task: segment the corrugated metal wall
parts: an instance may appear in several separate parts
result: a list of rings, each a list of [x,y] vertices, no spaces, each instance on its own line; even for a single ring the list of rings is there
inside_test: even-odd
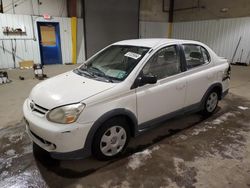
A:
[[[151,38],[166,37],[168,34],[168,27],[167,29],[168,24],[165,22],[150,22],[140,21],[140,38]]]
[[[207,44],[209,46],[219,55],[228,58],[230,61],[240,37],[242,37],[238,50],[234,59],[234,61],[239,61],[243,48],[242,58],[241,62],[250,62],[250,17],[243,17],[245,18],[224,19],[203,21],[185,22],[173,23],[173,38],[184,39],[188,39],[200,41]],[[167,37],[167,22],[140,22],[140,35],[142,38],[159,37]]]
[[[34,45],[37,43],[32,40],[34,38],[33,33],[32,24],[32,17],[30,16],[18,15],[14,15],[0,14],[0,39],[6,39],[4,40],[0,40],[0,68],[10,68],[14,67],[14,64],[12,56],[12,43],[14,48],[15,44],[15,41],[7,40],[9,39],[18,38],[22,38],[26,40],[16,40],[16,61],[18,62],[24,60],[33,60],[37,62],[38,62],[37,59],[38,55],[40,58],[39,52],[38,45]],[[8,36],[3,34],[3,27],[4,27],[7,26],[17,28],[21,28],[26,30],[26,35],[24,36],[16,36],[10,35]],[[15,66],[18,66],[17,62]]]
[[[219,55],[227,58],[231,60],[237,44],[241,36],[242,38],[238,50],[234,59],[234,61],[240,61],[240,57],[242,52],[242,62],[249,62],[250,48],[250,17],[246,17],[242,18],[226,19],[203,21],[189,22],[175,23],[173,29],[173,37],[183,39],[190,39],[200,41],[205,43],[209,46]]]
[[[37,31],[37,27],[36,23],[39,21],[44,21],[49,22],[48,20],[45,20],[41,17],[22,15],[0,14],[0,68],[14,68],[14,63],[12,55],[12,47],[14,47],[16,42],[16,67],[18,67],[20,61],[27,60],[32,60],[36,63],[41,63],[39,47],[38,36]],[[59,22],[60,28],[61,47],[63,63],[68,63],[72,62],[72,50],[71,27],[71,22],[70,18],[54,17],[49,21],[53,22]],[[21,36],[15,35],[7,35],[3,34],[2,28],[6,26],[17,28],[21,28],[26,30],[26,35]],[[77,61],[78,63],[82,63],[85,58],[84,49],[84,37],[78,37],[81,39],[78,40]],[[83,31],[83,23],[82,19],[78,19],[78,29]],[[34,24],[34,31],[33,33],[32,21]],[[82,35],[83,36],[83,33],[79,34],[79,36]],[[17,40],[9,40],[16,38]],[[37,40],[32,40],[35,38]],[[23,39],[19,41],[18,39]]]

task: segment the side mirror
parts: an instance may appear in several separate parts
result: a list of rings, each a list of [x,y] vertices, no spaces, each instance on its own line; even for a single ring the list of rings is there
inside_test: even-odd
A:
[[[140,78],[139,86],[141,86],[147,84],[153,84],[157,83],[157,76],[151,75],[142,75]]]

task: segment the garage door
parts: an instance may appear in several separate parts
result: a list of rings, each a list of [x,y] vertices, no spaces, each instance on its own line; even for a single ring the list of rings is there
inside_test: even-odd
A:
[[[106,46],[112,43],[120,40],[138,38],[139,34],[139,0],[85,0],[84,5],[85,30],[86,48],[86,54],[88,58],[96,52]]]

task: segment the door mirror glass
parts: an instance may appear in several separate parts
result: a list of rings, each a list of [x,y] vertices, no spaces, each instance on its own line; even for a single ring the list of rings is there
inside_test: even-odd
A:
[[[157,83],[157,76],[151,75],[152,74],[148,74],[146,75],[142,75],[140,78],[139,86],[145,85],[146,84],[153,84]]]

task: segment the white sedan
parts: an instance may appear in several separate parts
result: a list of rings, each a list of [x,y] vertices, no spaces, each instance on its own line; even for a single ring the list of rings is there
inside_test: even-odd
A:
[[[227,94],[229,86],[230,66],[226,59],[218,57],[209,47],[202,43],[194,41],[167,39],[138,39],[117,42],[103,49],[84,63],[80,67],[37,84],[33,89],[23,105],[23,111],[27,126],[27,131],[34,143],[51,153],[53,157],[61,159],[82,158],[92,154],[99,159],[109,159],[119,156],[125,149],[131,136],[135,136],[170,118],[188,111],[196,112],[201,111],[208,116],[215,111],[219,100]]]

